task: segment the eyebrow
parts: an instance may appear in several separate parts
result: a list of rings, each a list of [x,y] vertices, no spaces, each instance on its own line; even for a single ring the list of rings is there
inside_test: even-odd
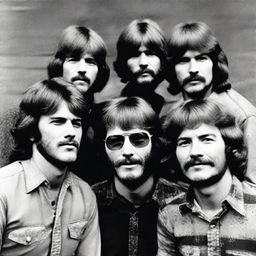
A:
[[[202,138],[207,137],[211,136],[209,137],[215,137],[216,139],[216,134],[212,133],[208,133],[206,134],[202,134],[196,137]],[[182,140],[189,139],[192,137],[185,136],[181,136],[183,137],[179,137],[178,136],[177,141]]]
[[[52,120],[65,120],[78,121],[82,121],[82,118],[78,117],[74,118],[70,118],[72,119],[64,117],[53,116],[49,118]]]

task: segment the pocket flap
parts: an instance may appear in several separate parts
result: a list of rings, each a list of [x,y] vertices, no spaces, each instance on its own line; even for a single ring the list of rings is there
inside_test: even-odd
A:
[[[84,220],[80,220],[82,221],[79,221],[72,223],[68,225],[69,233],[70,237],[74,239],[80,239],[80,238],[84,231],[88,222],[89,221]]]
[[[47,237],[50,232],[50,229],[47,230],[46,227],[42,226],[35,226],[31,227],[25,227],[17,229],[9,233],[8,238],[13,241],[17,243],[25,245],[29,245],[43,240]]]

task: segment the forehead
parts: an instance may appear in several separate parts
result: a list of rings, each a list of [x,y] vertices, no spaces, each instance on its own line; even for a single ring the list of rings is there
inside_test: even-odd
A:
[[[48,115],[45,115],[41,116],[41,119],[48,118],[66,118],[68,119],[81,118],[77,116],[72,113],[69,109],[68,105],[65,101],[61,101],[58,105],[56,110],[55,113],[52,113]]]
[[[198,137],[208,135],[212,135],[219,138],[222,138],[222,136],[219,129],[216,126],[205,124],[204,123],[199,126],[195,128],[191,129],[186,128],[183,130],[178,138],[178,139],[183,138],[187,138]]]
[[[139,48],[138,51],[140,52],[144,52],[148,50],[148,47],[146,46],[142,43]]]
[[[107,130],[107,132],[106,136],[116,135],[120,135],[129,133],[140,132],[147,131],[142,129],[137,128],[126,130],[121,129],[120,127],[116,126],[117,127],[112,127]]]
[[[197,51],[193,50],[187,50],[184,54],[183,56],[186,57],[193,58],[200,55],[204,55],[204,53],[202,52]]]

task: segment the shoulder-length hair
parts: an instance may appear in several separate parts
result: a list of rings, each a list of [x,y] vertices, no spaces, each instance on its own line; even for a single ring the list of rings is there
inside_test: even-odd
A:
[[[221,48],[219,43],[208,25],[202,22],[194,22],[190,23],[180,23],[176,25],[173,29],[170,37],[168,41],[168,70],[166,79],[170,82],[169,91],[174,94],[179,93],[182,89],[177,80],[175,69],[175,66],[179,60],[185,53],[188,50],[199,51],[197,52],[203,53],[209,56],[213,63],[213,91],[218,92],[222,92],[227,90],[231,88],[231,85],[228,79],[229,78],[228,61],[227,56]]]
[[[181,106],[173,110],[167,114],[164,123],[164,130],[166,146],[168,156],[167,165],[170,164],[179,176],[181,173],[178,161],[176,157],[176,152],[177,140],[179,136],[184,129],[193,129],[198,127],[202,124],[205,124],[217,127],[219,129],[225,144],[226,161],[231,173],[236,176],[241,180],[244,179],[244,174],[246,169],[247,157],[247,151],[244,142],[243,132],[238,125],[234,116],[226,113],[225,111],[214,102],[209,100],[200,100],[196,101],[187,101]]]
[[[161,71],[159,77],[160,83],[163,79],[163,73],[165,69],[166,64],[167,52],[167,43],[166,39],[162,30],[157,23],[149,19],[145,19],[141,20],[136,19],[131,22],[122,32],[117,42],[117,57],[113,64],[115,70],[117,74],[121,79],[121,82],[125,83],[131,80],[131,74],[129,69],[127,65],[127,60],[132,57],[137,55],[138,49],[142,44],[150,50],[154,52],[160,58],[161,64]]]
[[[25,91],[20,106],[19,118],[11,132],[15,140],[15,146],[10,157],[10,161],[29,159],[32,155],[32,145],[36,142],[40,140],[41,136],[38,129],[38,123],[41,116],[52,114],[56,112],[60,103],[65,101],[71,113],[82,118],[83,123],[88,115],[89,107],[83,96],[76,87],[60,78],[55,78],[50,80],[45,80],[34,84]]]
[[[98,74],[94,83],[92,86],[90,91],[95,92],[100,92],[105,86],[108,81],[110,72],[108,64],[106,62],[107,49],[105,44],[102,38],[93,30],[84,26],[71,25],[66,28],[63,32],[60,39],[55,55],[48,65],[48,75],[50,79],[54,77],[61,77],[63,74],[63,64],[66,58],[73,57],[79,58],[87,53],[92,55],[94,57],[98,67]]]

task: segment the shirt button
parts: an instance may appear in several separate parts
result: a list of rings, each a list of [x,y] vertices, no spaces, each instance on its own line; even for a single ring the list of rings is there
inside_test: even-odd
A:
[[[30,243],[32,239],[31,236],[27,236],[26,238],[26,242],[29,243]]]
[[[214,224],[210,224],[210,228],[212,228],[212,229],[216,227],[216,225]]]

